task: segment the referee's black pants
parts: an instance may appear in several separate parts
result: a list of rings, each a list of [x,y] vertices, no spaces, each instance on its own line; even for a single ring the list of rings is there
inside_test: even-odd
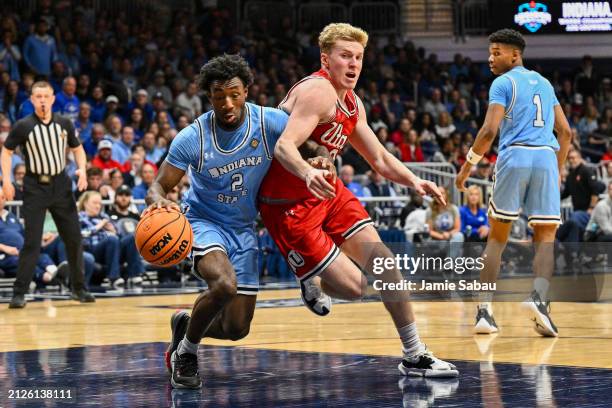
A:
[[[22,211],[21,215],[24,219],[25,229],[25,240],[23,248],[20,252],[16,279],[14,285],[14,294],[26,294],[29,290],[29,285],[32,279],[37,261],[40,254],[42,237],[46,211],[49,210],[56,225],[59,234],[65,245],[70,271],[70,279],[73,292],[84,288],[83,263],[83,250],[79,219],[70,178],[63,172],[51,178],[50,184],[40,184],[36,175],[26,175],[24,179],[24,190]]]

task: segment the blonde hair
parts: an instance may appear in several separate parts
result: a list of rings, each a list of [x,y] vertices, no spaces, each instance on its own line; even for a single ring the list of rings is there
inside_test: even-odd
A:
[[[479,196],[478,206],[481,207],[483,206],[483,195],[482,190],[479,186],[475,185],[472,185],[467,188],[467,193],[465,196],[466,205],[469,205],[469,196],[472,192],[476,192],[480,195]]]
[[[362,29],[346,23],[333,23],[327,25],[321,32],[318,39],[321,52],[329,53],[336,42],[340,40],[353,41],[359,42],[365,49],[368,41],[368,34]]]
[[[79,211],[85,211],[85,203],[89,201],[90,198],[96,195],[100,196],[101,198],[101,193],[97,191],[93,190],[88,190],[90,191],[85,191],[79,198],[77,207]]]
[[[36,83],[35,81],[31,87],[31,91],[32,93],[35,88],[48,88],[52,90],[53,92],[53,88],[49,82],[45,81],[37,81]]]
[[[449,195],[449,189],[444,186],[438,186],[439,189],[441,193],[445,194],[447,205],[443,206],[436,200],[433,201],[430,206],[432,216],[432,220],[434,220],[440,212],[447,208],[451,208],[452,204],[448,199]]]

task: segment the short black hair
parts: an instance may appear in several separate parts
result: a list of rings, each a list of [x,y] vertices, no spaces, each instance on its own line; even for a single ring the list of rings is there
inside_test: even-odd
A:
[[[524,39],[521,33],[515,30],[511,29],[502,29],[492,33],[489,37],[489,43],[498,43],[507,44],[515,47],[519,49],[522,55],[525,48],[526,44]]]
[[[224,54],[221,56],[216,57],[207,62],[201,69],[197,81],[199,88],[206,93],[210,92],[210,87],[213,82],[218,81],[224,82],[236,77],[240,78],[246,88],[253,83],[253,75],[247,62],[239,54]]]

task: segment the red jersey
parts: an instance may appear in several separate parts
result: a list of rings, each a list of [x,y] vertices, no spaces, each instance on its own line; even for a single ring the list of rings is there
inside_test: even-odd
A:
[[[320,122],[313,131],[309,139],[327,148],[333,160],[342,149],[357,124],[359,113],[357,98],[354,92],[350,90],[343,99],[348,110],[343,107],[339,100],[336,101],[336,111],[333,119],[326,122]],[[262,183],[259,194],[262,197],[273,199],[292,200],[311,197],[305,182],[285,169],[278,160],[274,159],[268,172]],[[330,80],[330,75],[322,69],[296,83],[289,91],[284,100],[279,105],[279,109],[289,97],[293,89],[298,85],[307,80]]]

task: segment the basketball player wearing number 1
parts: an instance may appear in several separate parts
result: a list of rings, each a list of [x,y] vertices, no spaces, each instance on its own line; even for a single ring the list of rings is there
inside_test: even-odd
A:
[[[557,227],[561,223],[560,212],[559,174],[566,160],[571,138],[570,128],[549,81],[536,72],[524,69],[522,58],[525,42],[521,34],[515,30],[502,29],[489,36],[489,64],[492,72],[500,76],[494,80],[489,93],[489,105],[483,125],[456,179],[456,186],[463,191],[472,166],[478,163],[491,146],[499,131],[499,154],[496,164],[494,187],[489,205],[490,232],[484,254],[484,267],[481,273],[481,281],[491,283],[496,281],[500,266],[501,256],[506,244],[513,220],[517,219],[521,208],[534,232],[535,255],[533,265],[535,276],[534,289],[523,305],[528,312],[537,332],[544,336],[556,337],[559,333],[549,314],[548,287],[553,273],[554,259],[553,245]],[[474,331],[481,334],[490,334],[498,331],[491,309],[492,293],[481,293]]]

